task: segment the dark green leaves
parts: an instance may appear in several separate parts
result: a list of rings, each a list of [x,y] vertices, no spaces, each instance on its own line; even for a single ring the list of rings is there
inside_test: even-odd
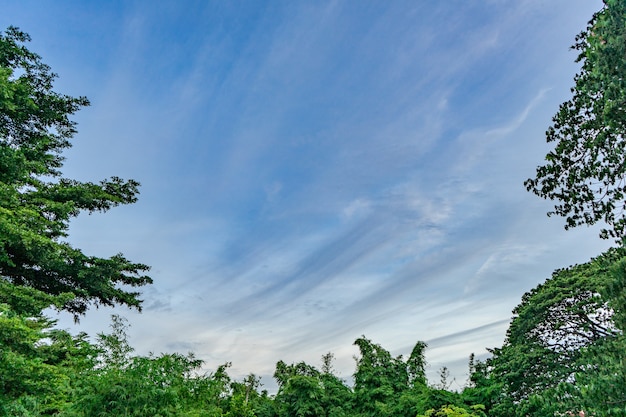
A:
[[[493,356],[488,362],[490,380],[483,380],[480,385],[487,388],[490,383],[499,393],[491,397],[495,405],[491,412],[496,416],[543,416],[570,410],[585,410],[593,415],[611,415],[610,410],[619,409],[622,416],[626,409],[626,394],[624,380],[624,351],[626,347],[621,318],[624,310],[623,297],[625,283],[622,277],[626,255],[623,247],[611,250],[588,263],[556,271],[550,279],[524,295],[521,303],[514,311],[514,316],[502,348],[492,350]]]
[[[107,258],[88,256],[62,240],[67,236],[70,220],[82,212],[103,212],[121,204],[135,203],[139,184],[133,180],[126,181],[116,177],[96,183],[78,181],[61,177],[60,169],[63,164],[62,151],[70,146],[70,140],[76,132],[75,123],[69,117],[89,103],[85,97],[73,98],[53,91],[53,82],[56,76],[37,54],[30,52],[23,44],[29,40],[28,35],[11,26],[4,34],[0,34],[0,277],[12,284],[31,287],[52,295],[71,293],[75,296],[63,306],[76,315],[84,313],[90,304],[140,306],[139,293],[126,289],[151,283],[151,279],[143,274],[149,269],[146,265],[131,262],[120,254]]]
[[[566,229],[584,224],[590,225],[602,221],[609,226],[600,234],[604,238],[612,237],[620,242],[626,232],[626,60],[626,6],[622,0],[605,1],[606,6],[592,18],[586,30],[577,37],[575,47],[580,53],[578,59],[583,64],[580,72],[575,78],[575,86],[572,90],[573,97],[561,106],[546,134],[548,142],[555,142],[555,147],[546,157],[546,164],[537,168],[536,177],[525,181],[527,189],[544,198],[558,201],[550,215],[555,214],[566,218]]]

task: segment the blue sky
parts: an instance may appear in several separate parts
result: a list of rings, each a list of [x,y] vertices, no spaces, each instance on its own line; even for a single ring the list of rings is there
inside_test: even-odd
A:
[[[61,326],[94,334],[107,329],[110,313],[119,313],[131,320],[131,342],[140,354],[192,350],[211,368],[230,360],[234,378],[254,371],[270,389],[275,362],[304,360],[318,366],[322,353],[335,352],[337,370],[347,378],[354,369],[354,340],[363,334],[396,354],[408,354],[417,339],[429,342],[430,376],[446,364],[461,387],[466,379],[467,356],[501,344],[513,309],[524,293],[549,276],[554,269],[585,261],[610,245],[599,239],[597,227],[564,232],[561,219],[545,217],[551,205],[526,192],[523,185],[547,152],[544,133],[560,103],[567,99],[578,67],[569,46],[602,2],[584,0],[384,1],[55,1],[4,1],[0,26],[16,25],[32,35],[31,47],[60,75],[55,88],[66,94],[87,96],[93,104],[76,115],[79,132],[66,156],[65,176],[93,182],[114,175],[142,182],[139,203],[102,214],[78,217],[71,227],[70,242],[92,255],[109,256],[121,251],[130,259],[150,264],[155,284],[145,289],[143,314],[122,309],[92,309],[77,327],[66,314],[57,315]]]

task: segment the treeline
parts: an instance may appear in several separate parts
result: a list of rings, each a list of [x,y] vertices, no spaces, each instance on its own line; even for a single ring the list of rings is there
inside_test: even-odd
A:
[[[393,356],[381,346],[363,337],[354,341],[360,353],[356,359],[353,384],[349,385],[333,372],[333,354],[323,355],[320,369],[304,362],[289,364],[280,361],[276,364],[274,376],[279,390],[274,396],[263,390],[260,378],[252,374],[241,380],[233,380],[228,374],[228,362],[209,374],[201,372],[202,361],[189,354],[134,355],[126,337],[127,324],[124,318],[113,316],[110,334],[99,334],[95,343],[90,343],[86,334],[73,335],[53,327],[54,322],[44,316],[42,310],[52,304],[61,307],[66,300],[37,290],[0,281],[0,408],[2,416],[169,416],[320,417],[525,416],[556,416],[581,411],[594,416],[626,415],[625,327],[626,323],[626,249],[612,249],[588,263],[557,271],[548,280],[523,296],[521,303],[516,309],[503,346],[492,351],[487,361],[469,360],[469,379],[461,391],[450,391],[443,372],[441,381],[430,385],[426,379],[425,343],[418,341],[408,358]]]
[[[0,404],[3,416],[146,416],[229,416],[254,417],[325,416],[396,416],[435,415],[427,410],[436,409],[455,410],[463,416],[482,416],[481,406],[474,406],[464,394],[428,386],[425,375],[424,344],[418,343],[409,358],[396,357],[364,337],[355,341],[361,353],[356,364],[353,388],[332,371],[333,354],[323,355],[321,370],[303,362],[292,364],[277,362],[274,377],[279,386],[277,394],[271,396],[262,389],[260,378],[252,374],[238,382],[228,375],[228,362],[211,373],[201,372],[202,361],[189,354],[163,354],[156,356],[135,356],[126,336],[127,324],[123,318],[114,315],[110,334],[99,334],[95,343],[90,343],[85,334],[75,336],[52,327],[53,322],[33,310],[20,312],[14,301],[41,301],[41,308],[51,299],[35,290],[4,285],[3,294],[14,294],[8,299],[3,296],[0,323],[2,338],[2,360],[0,364],[1,393]]]

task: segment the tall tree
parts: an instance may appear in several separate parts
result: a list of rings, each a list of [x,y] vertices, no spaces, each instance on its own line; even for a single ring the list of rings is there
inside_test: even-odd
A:
[[[426,342],[418,341],[414,347],[408,360],[407,361],[407,365],[409,384],[413,386],[420,385],[426,385],[427,381],[425,372],[426,362],[424,353],[427,346]]]
[[[362,415],[375,416],[385,416],[390,415],[402,393],[408,389],[409,377],[406,364],[401,357],[394,357],[386,349],[364,337],[360,337],[353,343],[358,346],[361,355],[357,360],[354,376],[354,391],[355,407]]]
[[[611,250],[587,263],[556,271],[550,279],[524,295],[521,303],[514,311],[515,316],[509,328],[503,348],[493,350],[493,358],[488,361],[491,370],[493,386],[501,390],[490,413],[496,416],[543,416],[575,410],[593,411],[600,415],[612,415],[609,410],[618,409],[617,416],[626,412],[626,393],[624,386],[616,383],[623,380],[623,354],[625,347],[622,327],[617,319],[615,299],[609,291],[616,283],[616,271],[623,271],[626,254],[624,247]],[[603,392],[604,398],[590,397],[593,391]]]
[[[614,238],[620,242],[626,234],[626,58],[626,3],[622,0],[604,0],[604,8],[594,15],[584,32],[578,35],[573,48],[580,52],[576,62],[582,62],[582,68],[575,78],[575,85],[572,89],[573,97],[561,105],[547,133],[547,142],[555,142],[555,148],[546,155],[546,164],[537,168],[536,177],[525,181],[527,189],[544,198],[558,201],[553,210],[548,215],[556,214],[566,218],[565,229],[584,224],[590,225],[602,220],[608,227],[601,232],[602,238]]]
[[[75,296],[62,307],[76,315],[84,313],[90,304],[114,305],[119,304],[140,308],[139,293],[126,289],[150,283],[152,279],[142,274],[149,268],[145,265],[131,262],[120,254],[107,258],[89,256],[65,241],[70,220],[82,212],[106,211],[115,206],[135,202],[139,184],[133,180],[125,181],[116,177],[96,183],[81,182],[63,177],[60,170],[63,164],[62,151],[71,146],[70,140],[76,132],[75,123],[69,119],[79,108],[90,104],[85,97],[71,97],[53,91],[53,82],[56,76],[38,55],[28,50],[24,44],[30,40],[28,35],[14,27],[9,27],[4,34],[0,34],[0,278],[15,285],[28,286],[52,295],[70,293]]]
[[[276,411],[279,417],[289,417],[293,416],[306,417],[342,417],[348,415],[352,398],[352,392],[343,381],[332,373],[332,360],[333,356],[330,352],[322,357],[322,372],[304,362],[288,365],[281,361],[277,363],[274,377],[279,385],[279,390],[275,398]]]
[[[626,358],[624,354],[626,350],[626,290],[626,256],[613,264],[609,271],[611,279],[605,290],[605,294],[608,299],[608,306],[614,313],[612,319],[614,326],[619,330],[614,337],[603,339],[601,342],[587,348],[586,357],[602,358],[576,374],[576,378],[580,385],[584,387],[584,408],[590,411],[592,415],[613,415],[618,416],[626,414]]]

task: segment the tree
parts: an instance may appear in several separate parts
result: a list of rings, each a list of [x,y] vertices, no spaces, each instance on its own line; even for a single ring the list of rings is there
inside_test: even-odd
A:
[[[573,97],[562,104],[546,134],[548,142],[555,142],[555,148],[546,155],[546,164],[537,168],[536,177],[526,180],[525,184],[528,190],[543,198],[554,200],[558,202],[548,215],[556,214],[566,218],[565,229],[585,224],[590,225],[602,220],[608,227],[601,232],[602,238],[615,238],[619,243],[626,235],[626,59],[626,3],[622,0],[604,0],[604,7],[593,16],[585,31],[578,35],[573,48],[580,52],[576,62],[582,62],[582,68],[575,78],[575,85],[572,89]]]
[[[407,365],[409,384],[413,386],[418,385],[426,385],[427,382],[425,370],[426,362],[424,352],[427,346],[426,342],[418,341],[414,347],[410,356],[407,361]]]
[[[84,313],[90,304],[113,305],[120,304],[140,308],[139,293],[122,288],[141,286],[151,282],[143,273],[149,268],[145,265],[131,262],[120,254],[107,258],[89,256],[63,240],[67,235],[70,220],[82,212],[106,211],[115,206],[135,202],[139,184],[133,180],[125,181],[116,177],[96,183],[82,182],[62,177],[60,170],[63,164],[62,151],[70,147],[70,140],[76,132],[75,123],[68,118],[82,107],[90,104],[85,97],[70,97],[53,91],[53,82],[56,76],[38,55],[28,50],[24,44],[30,40],[28,35],[14,27],[9,27],[4,34],[0,34],[0,279],[15,285],[31,287],[52,295],[70,293],[75,296],[62,307],[76,316]]]
[[[295,375],[290,377],[284,386],[282,386],[276,397],[277,407],[279,417],[326,417],[326,411],[323,406],[324,390],[319,378],[313,376],[303,375]]]
[[[503,387],[494,381],[492,370],[487,361],[483,361],[476,358],[472,352],[469,359],[469,372],[468,385],[462,390],[462,395],[464,403],[474,405],[483,405],[488,414],[493,405],[498,400],[498,393],[503,392]]]
[[[357,360],[354,376],[354,389],[355,407],[362,415],[375,416],[385,416],[390,414],[390,409],[395,406],[402,393],[408,389],[409,383],[409,377],[406,363],[400,357],[393,357],[388,351],[364,337],[360,337],[353,343],[358,346],[361,355]]]
[[[196,374],[203,363],[192,354],[182,355],[177,353],[143,356],[132,356],[133,349],[127,341],[127,322],[118,316],[113,316],[112,330],[111,334],[100,334],[98,338],[99,363],[81,373],[73,383],[73,397],[71,403],[59,416],[64,417],[108,416],[159,417],[219,417],[224,415],[223,408],[231,381],[226,371],[228,364],[220,366],[214,374]]]
[[[619,317],[621,309],[612,291],[619,283],[617,272],[623,273],[626,256],[626,248],[620,247],[611,250],[587,263],[555,271],[552,277],[523,296],[521,304],[514,309],[515,315],[507,332],[507,337],[502,348],[492,350],[493,356],[488,362],[490,370],[492,387],[501,390],[497,395],[489,395],[495,403],[489,415],[502,416],[544,416],[574,410],[592,411],[599,415],[613,415],[609,410],[619,409],[614,415],[623,415],[626,410],[626,392],[624,382],[623,352],[626,347]],[[483,389],[488,386],[488,381],[481,381]]]
[[[314,366],[309,365],[304,362],[300,362],[295,364],[287,365],[284,361],[280,360],[276,365],[276,369],[273,376],[277,382],[280,388],[286,384],[290,378],[297,376],[306,376],[316,378],[318,378],[320,373]]]
[[[267,402],[268,398],[264,390],[265,395],[259,394],[258,389],[261,384],[261,378],[254,374],[250,374],[241,382],[236,381],[231,383],[231,394],[228,403],[228,412],[224,415],[227,417],[256,417],[255,409],[267,407]]]
[[[347,415],[352,398],[352,391],[346,386],[344,382],[332,373],[332,365],[333,355],[329,353],[322,356],[322,372],[304,362],[288,365],[281,361],[277,363],[274,377],[280,386],[275,399],[276,409],[278,417],[287,416],[316,417],[341,417]]]
[[[608,300],[609,306],[614,313],[612,319],[614,326],[619,330],[615,337],[607,338],[587,348],[586,356],[600,358],[591,366],[587,366],[575,376],[582,389],[584,407],[592,415],[620,416],[626,414],[626,361],[624,355],[626,351],[626,290],[626,257],[618,260],[613,264],[608,272],[611,279],[604,291]]]
[[[72,383],[82,371],[94,367],[97,351],[87,340],[87,336],[83,333],[73,336],[64,331],[53,328],[55,321],[42,316],[41,310],[51,305],[62,306],[68,297],[51,296],[31,288],[16,287],[0,280],[0,416],[21,417],[45,415],[56,415],[68,407]]]

